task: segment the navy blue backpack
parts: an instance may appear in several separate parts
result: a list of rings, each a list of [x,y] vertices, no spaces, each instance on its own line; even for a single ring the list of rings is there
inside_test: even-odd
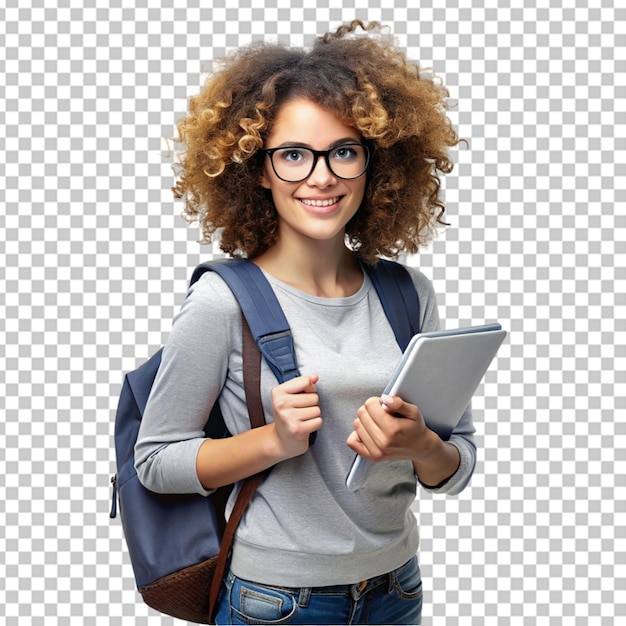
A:
[[[112,479],[114,491],[110,517],[116,517],[118,506],[137,586],[146,604],[163,613],[196,623],[212,623],[215,606],[236,528],[254,492],[267,473],[257,474],[244,481],[227,524],[224,519],[224,506],[233,486],[220,489],[207,497],[196,495],[164,495],[151,492],[140,484],[134,466],[134,449],[142,417],[161,359],[162,348],[140,367],[125,376],[115,419],[115,442],[117,473]],[[265,423],[260,395],[260,363],[262,355],[280,383],[299,375],[290,328],[271,287],[259,267],[245,259],[205,262],[194,271],[190,284],[196,282],[205,271],[215,271],[225,280],[242,308],[244,359],[244,384],[251,426],[258,427]],[[411,278],[403,266],[394,262],[382,260],[366,270],[376,289],[399,346],[404,350],[411,337],[419,331],[419,301]],[[228,436],[217,402],[208,419],[205,431],[207,438]]]

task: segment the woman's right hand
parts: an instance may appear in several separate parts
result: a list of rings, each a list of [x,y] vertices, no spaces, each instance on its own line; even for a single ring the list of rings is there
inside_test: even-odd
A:
[[[298,377],[277,386],[272,391],[272,398],[274,422],[258,428],[248,429],[231,437],[205,440],[198,451],[196,466],[199,479],[204,489],[213,489],[236,482],[262,471],[282,461],[302,455],[308,450],[310,434],[322,427],[322,421],[318,395],[315,386],[320,378],[316,375]]]
[[[279,447],[286,460],[303,454],[309,449],[309,435],[321,428],[323,422],[319,405],[319,399],[315,385],[320,378],[316,375],[308,375],[295,378],[274,387],[272,391],[272,398],[274,422]]]

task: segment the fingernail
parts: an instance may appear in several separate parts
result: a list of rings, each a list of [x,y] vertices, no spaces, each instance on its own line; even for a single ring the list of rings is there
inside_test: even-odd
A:
[[[384,394],[384,395],[381,396],[381,399],[384,404],[389,405],[393,404],[394,400],[393,397]]]

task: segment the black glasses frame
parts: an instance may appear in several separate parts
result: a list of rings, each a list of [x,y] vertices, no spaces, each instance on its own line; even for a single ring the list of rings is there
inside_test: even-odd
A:
[[[335,176],[343,180],[353,180],[362,176],[368,169],[370,158],[370,151],[368,145],[361,143],[350,143],[336,146],[327,150],[315,150],[311,148],[300,146],[281,146],[276,148],[266,149],[262,148],[261,151],[269,156],[273,170],[277,177],[284,182],[301,182],[310,177],[315,168],[320,157],[324,157],[325,162],[330,172]],[[273,156],[275,152],[290,149],[306,150],[314,155],[312,165],[307,175],[296,180],[289,180],[280,176],[276,170],[273,160]],[[342,148],[353,146],[359,146],[364,149],[366,158],[364,168],[357,176],[345,177],[340,175],[335,172],[330,163],[329,156],[331,152]]]

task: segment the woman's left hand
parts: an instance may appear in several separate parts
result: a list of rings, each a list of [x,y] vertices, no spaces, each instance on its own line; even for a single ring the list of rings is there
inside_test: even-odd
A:
[[[354,430],[347,439],[347,445],[365,459],[376,462],[392,460],[409,460],[416,462],[426,461],[441,445],[441,441],[437,435],[427,427],[417,406],[403,401],[400,397],[383,396],[382,398],[375,397],[369,398],[357,412],[358,418],[353,422]]]

